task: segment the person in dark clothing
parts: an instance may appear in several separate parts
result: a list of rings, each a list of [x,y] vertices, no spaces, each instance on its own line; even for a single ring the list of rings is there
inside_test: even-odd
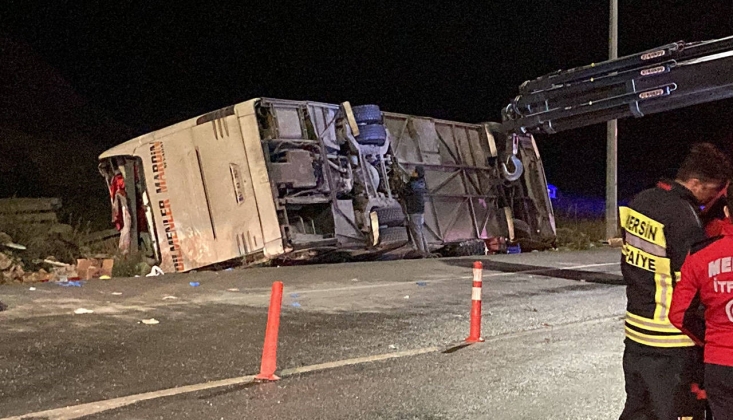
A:
[[[626,206],[619,209],[624,243],[621,268],[627,287],[626,335],[623,362],[627,398],[620,420],[644,419],[675,420],[681,418],[704,419],[704,405],[691,391],[691,383],[700,381],[699,351],[692,340],[670,323],[669,314],[673,290],[679,280],[681,268],[686,256],[693,244],[707,238],[699,216],[699,208],[717,197],[731,175],[731,165],[726,156],[710,143],[695,145],[680,167],[675,180],[641,192]]]
[[[682,266],[681,278],[674,290],[669,317],[672,323],[686,334],[700,346],[704,346],[705,379],[704,388],[715,420],[733,420],[733,309],[733,272],[731,261],[733,254],[733,225],[730,218],[733,207],[733,188],[729,187],[724,212],[726,219],[720,227],[720,235],[696,244]],[[697,299],[706,308],[704,329],[693,319],[691,323],[687,311],[694,311],[698,305]]]
[[[425,200],[427,189],[424,176],[424,168],[421,166],[416,166],[403,192],[403,197],[408,218],[409,231],[413,247],[423,255],[429,254],[428,245],[423,232]]]

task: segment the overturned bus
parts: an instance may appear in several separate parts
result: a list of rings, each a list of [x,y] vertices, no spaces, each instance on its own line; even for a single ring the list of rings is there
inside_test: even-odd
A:
[[[428,190],[425,214],[425,234],[431,249],[467,254],[485,253],[485,242],[499,238],[537,248],[549,248],[555,239],[555,225],[542,163],[533,137],[501,134],[499,123],[471,124],[381,111],[377,105],[332,104],[260,98],[224,108],[144,135],[114,147],[100,156],[100,171],[107,181],[124,252],[141,251],[167,272],[180,272],[236,260],[248,264],[284,259],[307,260],[332,251],[371,256],[409,243],[399,188],[416,165],[423,165]]]

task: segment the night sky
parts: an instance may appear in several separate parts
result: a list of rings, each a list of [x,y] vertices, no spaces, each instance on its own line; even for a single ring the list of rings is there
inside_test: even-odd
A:
[[[352,104],[377,103],[385,110],[470,122],[499,121],[501,108],[515,96],[521,82],[555,70],[606,60],[608,52],[608,3],[604,1],[515,1],[497,0],[477,2],[299,2],[257,1],[185,3],[140,1],[101,2],[4,0],[0,10],[0,37],[28,47],[27,51],[59,75],[83,102],[135,136],[228,105],[261,96],[337,103],[348,99]],[[624,197],[639,191],[679,163],[692,141],[713,141],[733,152],[733,100],[619,123],[620,196]],[[679,40],[696,41],[733,35],[733,0],[689,1],[620,0],[619,55],[629,54]],[[605,124],[538,138],[549,180],[566,193],[603,197],[605,177]],[[47,100],[65,101],[31,89],[22,94],[37,108]],[[127,138],[94,134],[93,141],[100,151]],[[5,80],[2,89],[23,89]]]

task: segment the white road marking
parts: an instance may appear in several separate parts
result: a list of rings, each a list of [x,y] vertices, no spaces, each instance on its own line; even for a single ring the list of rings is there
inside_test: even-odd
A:
[[[0,420],[22,420],[28,418],[42,418],[46,420],[72,420],[106,411],[120,408],[143,401],[218,388],[250,383],[255,380],[255,375],[248,375],[239,377],[185,386],[170,388],[162,390],[72,406],[25,414],[18,416],[4,418]],[[434,346],[430,347],[356,358],[282,370],[279,374],[283,378],[294,375],[368,363],[438,352],[443,349]],[[542,327],[487,337],[485,343],[487,343],[566,328],[599,323],[617,319],[623,314],[619,313],[609,316],[552,326],[550,329]]]
[[[146,393],[140,394],[66,407],[1,419],[0,420],[21,420],[25,418],[40,418],[48,420],[70,420],[118,408],[148,400],[215,388],[242,384],[252,382],[254,379],[255,375],[249,375],[240,377],[186,386],[172,388]]]

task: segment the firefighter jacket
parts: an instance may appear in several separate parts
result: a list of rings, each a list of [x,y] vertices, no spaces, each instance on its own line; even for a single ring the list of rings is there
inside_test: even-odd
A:
[[[627,339],[652,348],[674,348],[694,346],[694,342],[670,322],[669,315],[673,292],[686,256],[693,244],[707,239],[698,214],[698,204],[691,191],[676,182],[669,182],[641,192],[625,207],[620,207],[620,219],[624,240],[621,268],[627,287],[627,306],[625,329]]]
[[[722,236],[715,237],[694,246],[682,267],[681,279],[674,291],[670,316],[671,322],[700,344],[704,344],[704,362],[726,366],[733,366],[733,227],[729,222],[722,226]],[[697,309],[697,296],[705,309],[705,328],[701,329],[699,324],[686,314]]]

